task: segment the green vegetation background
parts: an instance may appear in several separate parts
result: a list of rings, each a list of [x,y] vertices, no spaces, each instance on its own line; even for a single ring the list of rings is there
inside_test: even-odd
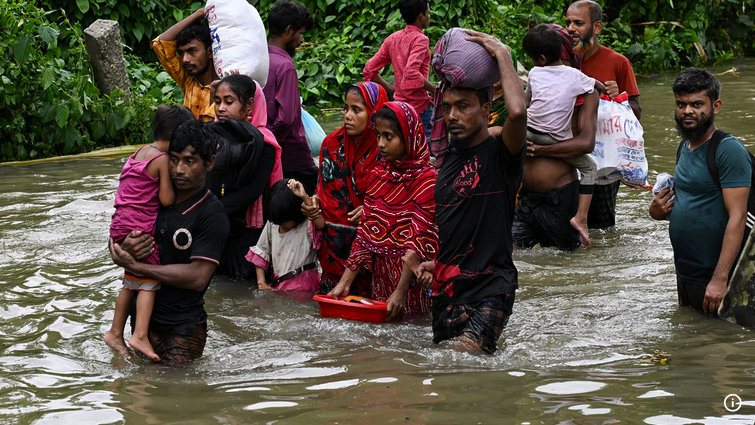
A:
[[[6,0],[0,11],[0,161],[22,160],[89,151],[99,147],[144,143],[149,140],[154,109],[161,103],[181,103],[183,94],[160,67],[149,47],[148,41],[204,4],[193,0],[42,0],[33,1]],[[641,0],[629,2],[621,0],[604,0],[604,26],[600,41],[630,58],[637,74],[695,66],[717,64],[734,56],[755,55],[755,0]],[[297,54],[296,59],[305,106],[314,114],[325,108],[340,108],[342,90],[348,84],[360,81],[364,64],[377,50],[386,36],[404,26],[396,7],[398,0],[303,0],[313,13],[315,25]],[[538,23],[561,23],[570,0],[447,0],[442,2],[431,2],[432,24],[427,31],[432,47],[448,28],[457,26],[476,29],[496,35],[522,58],[521,41],[527,30]],[[85,50],[82,30],[98,18],[118,20],[122,33],[132,94],[130,98],[119,93],[103,96],[93,83],[90,63]],[[273,0],[250,0],[265,20]]]

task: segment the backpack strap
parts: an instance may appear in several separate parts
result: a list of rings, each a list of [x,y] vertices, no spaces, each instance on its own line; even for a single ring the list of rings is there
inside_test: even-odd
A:
[[[710,145],[707,152],[706,163],[709,173],[717,187],[721,190],[722,189],[720,181],[719,171],[716,165],[716,156],[717,150],[722,140],[731,134],[717,129],[713,134],[710,140]]]
[[[676,163],[678,164],[682,151],[683,145],[684,145],[684,141],[682,141],[679,145],[677,149],[676,156]]]

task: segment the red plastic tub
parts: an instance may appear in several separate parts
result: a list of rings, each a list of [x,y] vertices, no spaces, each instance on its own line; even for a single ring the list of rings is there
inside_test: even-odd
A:
[[[315,295],[313,299],[319,303],[321,317],[326,318],[341,318],[351,320],[366,322],[384,322],[388,320],[387,305],[385,302],[372,300],[364,298],[351,296],[349,297],[342,297],[336,300],[329,296],[321,295]],[[352,299],[356,301],[364,300],[361,302],[350,302],[345,300]],[[362,302],[368,302],[373,304],[366,304]]]

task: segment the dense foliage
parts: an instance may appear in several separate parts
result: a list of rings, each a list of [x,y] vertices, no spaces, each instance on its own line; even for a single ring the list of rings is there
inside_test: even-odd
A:
[[[87,151],[95,147],[147,141],[154,108],[160,103],[181,102],[182,94],[156,63],[147,41],[202,6],[204,2],[191,0],[39,0],[35,3],[18,0],[8,0],[0,12],[0,138],[0,161]],[[621,0],[604,0],[604,26],[601,43],[629,56],[637,73],[719,63],[733,56],[755,53],[755,0],[640,0],[632,2]],[[405,26],[396,8],[397,0],[302,0],[315,17],[315,28],[309,33],[296,58],[305,105],[312,110],[339,106],[344,85],[360,80],[364,64],[388,35]],[[427,32],[433,46],[448,27],[461,26],[492,33],[516,50],[525,67],[530,65],[521,51],[521,40],[529,28],[543,22],[562,23],[569,0],[449,0],[444,2],[431,2],[432,23]],[[132,86],[132,95],[101,96],[93,83],[90,66],[83,44],[82,29],[98,18],[117,20],[121,27]],[[274,0],[249,0],[259,11],[264,21]]]
[[[109,146],[132,143],[142,143],[150,128],[152,114],[158,103],[175,101],[175,86],[165,72],[159,73],[157,67],[144,65],[139,57],[129,56],[129,74],[132,80],[132,97],[115,92],[109,96],[102,96],[92,80],[90,62],[85,50],[81,26],[67,19],[64,13],[53,18],[31,3],[12,1],[0,9],[0,119],[0,157],[1,161],[30,159],[47,156],[85,152],[100,146]]]

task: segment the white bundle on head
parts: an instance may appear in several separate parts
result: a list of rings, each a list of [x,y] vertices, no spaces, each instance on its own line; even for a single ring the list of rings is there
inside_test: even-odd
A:
[[[266,85],[269,67],[269,58],[265,28],[260,16],[255,7],[249,4],[244,0],[208,0],[205,9],[205,16],[208,21],[211,33],[213,53],[213,62],[217,75],[222,78],[229,74],[231,70],[237,70],[242,74],[249,76],[259,83],[262,88]]]

